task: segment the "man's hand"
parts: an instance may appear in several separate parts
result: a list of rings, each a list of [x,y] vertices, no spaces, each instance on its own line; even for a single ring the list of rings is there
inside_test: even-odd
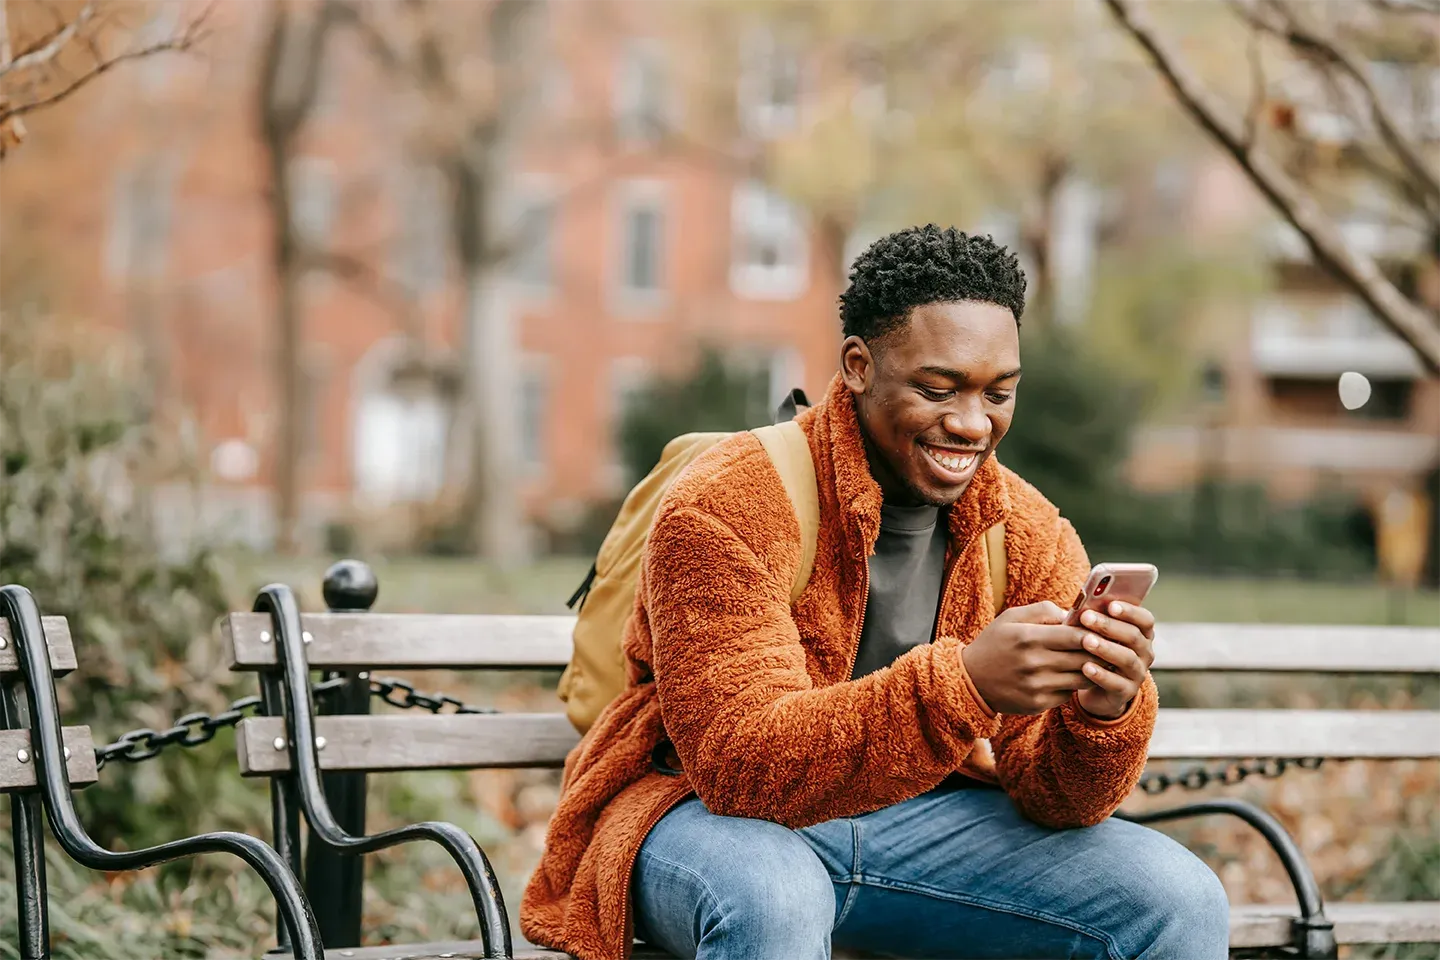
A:
[[[1078,691],[1077,698],[1080,708],[1101,719],[1113,719],[1122,715],[1144,682],[1153,661],[1154,617],[1146,608],[1116,601],[1107,606],[1108,617],[1092,610],[1082,614],[1082,624],[1089,632],[1083,641],[1084,649],[1109,665],[1109,669],[1093,662],[1083,665],[1084,676],[1094,685]]]
[[[975,640],[961,650],[963,663],[976,689],[994,712],[1012,714],[1038,714],[1067,701],[1075,691],[1094,687],[1082,669],[1086,663],[1094,664],[1096,658],[1085,652],[1084,639],[1091,635],[1087,630],[1062,624],[1068,612],[1050,601],[1004,610]]]
[[[1087,612],[1080,628],[1063,625],[1068,611],[1049,601],[1006,610],[961,652],[964,665],[981,697],[997,713],[1036,715],[1063,703],[1078,692],[1079,706],[1098,718],[1120,717],[1144,681],[1153,658],[1152,646],[1154,618],[1146,609],[1127,604],[1111,604],[1111,617]],[[1101,661],[1114,667],[1113,671],[1101,665]]]

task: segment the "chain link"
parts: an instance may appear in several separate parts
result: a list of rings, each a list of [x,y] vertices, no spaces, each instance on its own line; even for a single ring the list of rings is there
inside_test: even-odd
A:
[[[243,718],[257,714],[262,702],[260,696],[249,696],[232,702],[227,709],[213,716],[202,712],[188,714],[176,720],[173,726],[163,731],[147,728],[130,731],[112,743],[95,749],[97,771],[110,761],[137,763],[157,757],[166,747],[177,746],[191,748],[210,742],[220,729],[236,726]],[[437,714],[450,706],[455,714],[497,713],[493,709],[475,707],[442,693],[428,695],[417,692],[411,684],[394,678],[369,679],[369,694],[402,709],[421,708]],[[342,675],[312,685],[312,694],[317,702],[323,702],[349,683],[349,678]]]
[[[402,709],[421,708],[437,714],[444,712],[446,707],[454,707],[448,712],[456,714],[492,714],[500,712],[494,709],[474,707],[443,693],[428,695],[417,692],[411,684],[395,678],[371,679],[371,694],[389,704]]]
[[[1214,784],[1233,786],[1252,776],[1274,779],[1282,777],[1291,767],[1314,771],[1324,763],[1324,758],[1305,758],[1265,758],[1250,763],[1234,761],[1213,768],[1195,767],[1177,774],[1147,773],[1140,778],[1138,789],[1149,795],[1159,795],[1174,787],[1192,791],[1202,790]]]
[[[220,729],[234,726],[247,716],[257,713],[261,704],[261,697],[249,696],[233,702],[228,709],[213,716],[200,712],[185,715],[163,732],[145,728],[126,733],[113,743],[96,749],[97,770],[111,760],[136,763],[153,758],[168,746],[195,747],[211,741]],[[1199,791],[1214,785],[1236,786],[1252,776],[1276,780],[1293,767],[1313,771],[1322,766],[1323,758],[1262,758],[1252,762],[1232,761],[1213,768],[1195,767],[1173,774],[1161,772],[1147,773],[1140,778],[1137,789],[1148,795],[1158,795],[1177,787],[1190,791]],[[444,693],[425,694],[417,691],[412,684],[397,678],[364,678],[368,679],[370,695],[400,709],[423,709],[435,714],[495,714],[498,710],[473,706]],[[312,694],[319,703],[351,682],[345,675],[312,685]]]

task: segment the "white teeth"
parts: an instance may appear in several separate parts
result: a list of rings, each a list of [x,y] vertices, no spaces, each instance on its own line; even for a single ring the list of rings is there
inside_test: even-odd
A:
[[[974,455],[959,456],[942,454],[930,448],[926,448],[927,452],[941,465],[950,471],[961,472],[969,468],[974,459]]]

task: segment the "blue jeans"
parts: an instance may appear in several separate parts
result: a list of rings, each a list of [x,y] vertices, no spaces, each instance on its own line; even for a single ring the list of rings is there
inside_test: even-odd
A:
[[[796,831],[768,821],[715,816],[695,797],[680,804],[657,824],[641,848],[632,879],[637,936],[682,958],[709,960],[827,960],[832,949],[907,958],[1106,958],[1110,960],[1224,960],[1228,947],[1228,900],[1219,880],[1206,865],[1177,842],[1150,828],[1112,818],[1094,827],[1068,830],[1046,829],[1023,818],[999,789],[941,789],[863,816],[834,820]]]

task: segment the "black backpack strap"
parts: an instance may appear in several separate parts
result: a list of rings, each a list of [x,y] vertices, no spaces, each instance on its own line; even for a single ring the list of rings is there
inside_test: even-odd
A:
[[[802,388],[793,388],[780,404],[776,412],[775,423],[786,422],[794,419],[802,408],[807,408],[811,405]]]

